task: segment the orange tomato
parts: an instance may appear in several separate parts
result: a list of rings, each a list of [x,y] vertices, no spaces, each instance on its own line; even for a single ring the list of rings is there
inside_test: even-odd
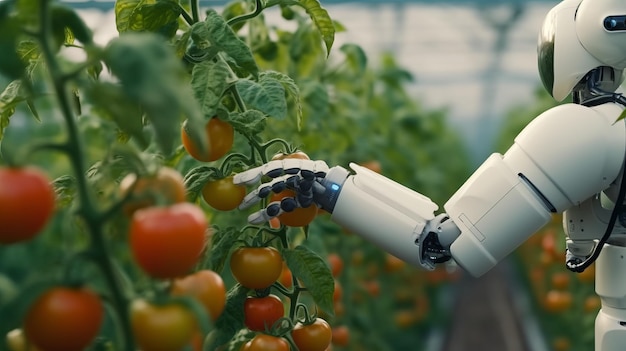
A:
[[[123,212],[128,216],[130,216],[139,209],[153,206],[160,202],[163,204],[169,204],[180,203],[186,201],[186,191],[182,175],[177,170],[167,167],[160,167],[155,175],[137,178],[137,174],[131,173],[125,176],[120,183],[120,192],[122,196],[126,196],[132,188],[132,196],[123,207]]]
[[[191,139],[187,130],[188,126],[185,122],[181,129],[181,136],[183,145],[188,154],[199,161],[206,162],[214,161],[225,155],[232,147],[234,139],[234,129],[229,123],[213,116],[205,126],[205,131],[208,142],[208,149],[204,150],[200,150],[196,144]]]

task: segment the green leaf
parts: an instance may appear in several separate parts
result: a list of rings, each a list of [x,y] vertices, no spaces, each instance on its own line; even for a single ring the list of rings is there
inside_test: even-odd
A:
[[[110,68],[112,72],[120,81],[124,91],[129,98],[140,104],[153,127],[156,135],[156,140],[162,152],[169,155],[173,150],[174,142],[180,137],[181,121],[185,116],[194,140],[202,141],[200,147],[204,147],[207,142],[204,132],[205,121],[191,89],[185,69],[181,61],[176,55],[172,47],[165,43],[159,35],[148,33],[129,33],[112,40],[105,49],[104,61]]]
[[[322,37],[325,44],[328,56],[334,42],[335,32],[335,27],[327,11],[323,8],[318,0],[299,0],[297,4],[304,8],[314,23]]]
[[[260,133],[265,129],[266,125],[266,119],[265,115],[261,111],[249,109],[242,113],[233,113],[230,115],[229,122],[237,132],[249,138],[251,138]]]
[[[330,112],[330,100],[327,89],[321,82],[312,81],[302,85],[302,97],[307,108],[309,118],[316,120],[326,118]]]
[[[10,119],[15,112],[17,104],[25,100],[24,96],[20,95],[21,80],[15,80],[10,83],[0,95],[0,140],[2,140],[3,135],[5,128],[9,125]]]
[[[260,74],[263,79],[264,77],[271,78],[275,80],[280,82],[287,94],[287,98],[292,100],[296,108],[296,120],[298,121],[298,125],[300,125],[302,118],[302,106],[300,94],[300,89],[293,79],[287,75],[281,72],[273,71],[265,71]]]
[[[214,350],[218,347],[226,343],[232,339],[240,329],[244,328],[244,303],[248,295],[249,289],[245,288],[238,284],[229,290],[227,297],[226,305],[223,312],[217,320],[215,324],[215,330],[210,334],[211,336],[207,346],[205,343],[205,350]]]
[[[131,17],[136,8],[143,2],[140,0],[116,0],[114,8],[116,27],[119,33],[123,33],[129,31],[131,26]]]
[[[123,88],[118,85],[107,83],[96,83],[89,86],[86,90],[87,97],[93,105],[94,111],[104,117],[113,120],[123,133],[135,138],[139,143],[145,147],[148,143],[143,132],[142,110],[137,102],[128,98]]]
[[[349,66],[356,72],[360,74],[366,71],[367,67],[367,58],[366,54],[362,48],[358,45],[354,44],[345,44],[340,47],[340,51],[342,51],[346,56],[346,60]]]
[[[225,53],[232,58],[237,65],[256,78],[258,75],[259,70],[250,48],[246,45],[226,22],[224,18],[217,13],[214,9],[209,9],[206,13],[207,17],[204,24],[208,37],[203,39],[209,40],[211,44],[219,48],[219,50]]]
[[[132,11],[128,19],[128,30],[140,32],[141,31],[160,32],[171,39],[178,28],[178,20],[182,10],[177,1],[171,0],[159,0],[154,3],[148,3],[145,1],[140,2]]]
[[[232,227],[230,227],[222,230],[219,230],[213,234],[212,239],[211,250],[207,264],[207,268],[219,273],[221,273],[230,254],[233,250],[243,245],[239,240],[239,229]]]
[[[293,275],[301,280],[311,295],[317,305],[326,312],[332,314],[334,310],[333,305],[334,279],[329,267],[323,258],[307,247],[300,245],[293,249],[288,249],[283,251],[283,256],[287,264]]]
[[[214,167],[204,166],[200,166],[191,170],[185,175],[184,179],[184,183],[187,195],[187,199],[191,202],[195,202],[199,195],[202,189],[207,182],[214,179],[218,179],[220,175],[219,169]]]
[[[84,44],[88,45],[93,43],[93,34],[90,28],[85,23],[75,10],[67,6],[54,3],[51,9],[52,23],[53,31],[57,31],[62,34],[63,38],[59,44],[66,43],[68,39],[72,41],[74,37]],[[70,30],[69,37],[65,30]]]
[[[216,113],[222,97],[228,86],[229,69],[225,62],[221,60],[214,61],[203,61],[193,66],[191,84],[196,99],[202,110],[202,112],[207,119],[213,117]]]
[[[261,75],[258,82],[242,79],[237,81],[236,85],[240,95],[248,107],[259,110],[267,115],[280,120],[285,119],[287,115],[287,105],[285,89],[281,83],[270,75]]]
[[[75,197],[76,191],[76,181],[74,177],[68,175],[64,175],[52,181],[52,184],[56,194],[56,203],[60,208],[65,207],[71,205]]]
[[[16,50],[17,43],[16,39],[21,33],[19,22],[14,18],[0,18],[0,73],[11,80],[19,79],[22,75],[25,69],[25,65],[18,54]]]

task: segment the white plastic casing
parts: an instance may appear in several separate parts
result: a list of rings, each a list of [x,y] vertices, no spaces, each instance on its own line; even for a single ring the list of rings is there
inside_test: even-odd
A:
[[[454,259],[472,275],[479,276],[485,273],[550,220],[550,211],[559,212],[578,204],[609,186],[619,174],[624,158],[626,143],[624,121],[615,123],[623,108],[617,104],[607,104],[591,108],[573,104],[565,104],[546,111],[530,123],[517,137],[514,144],[504,155],[493,154],[444,205],[446,212],[461,230],[461,235],[451,246],[451,252]]]
[[[333,221],[358,234],[393,255],[415,266],[420,266],[419,253],[416,241],[429,220],[434,219],[434,212],[439,207],[427,197],[368,169],[351,163],[350,167],[357,173],[346,179],[332,213]]]

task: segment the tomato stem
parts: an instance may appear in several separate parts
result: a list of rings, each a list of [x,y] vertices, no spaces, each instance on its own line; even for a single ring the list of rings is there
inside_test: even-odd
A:
[[[228,26],[232,26],[240,22],[242,22],[253,18],[259,15],[264,9],[263,2],[260,0],[256,0],[255,3],[255,8],[253,12],[235,17],[227,21]]]
[[[199,22],[199,5],[198,0],[190,0],[190,4],[192,12],[192,22],[195,23]]]

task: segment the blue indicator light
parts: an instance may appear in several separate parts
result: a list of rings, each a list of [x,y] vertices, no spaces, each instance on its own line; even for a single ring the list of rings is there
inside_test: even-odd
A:
[[[339,185],[335,184],[334,184],[330,186],[332,187],[330,188],[334,191],[340,190],[338,189],[340,188]]]

